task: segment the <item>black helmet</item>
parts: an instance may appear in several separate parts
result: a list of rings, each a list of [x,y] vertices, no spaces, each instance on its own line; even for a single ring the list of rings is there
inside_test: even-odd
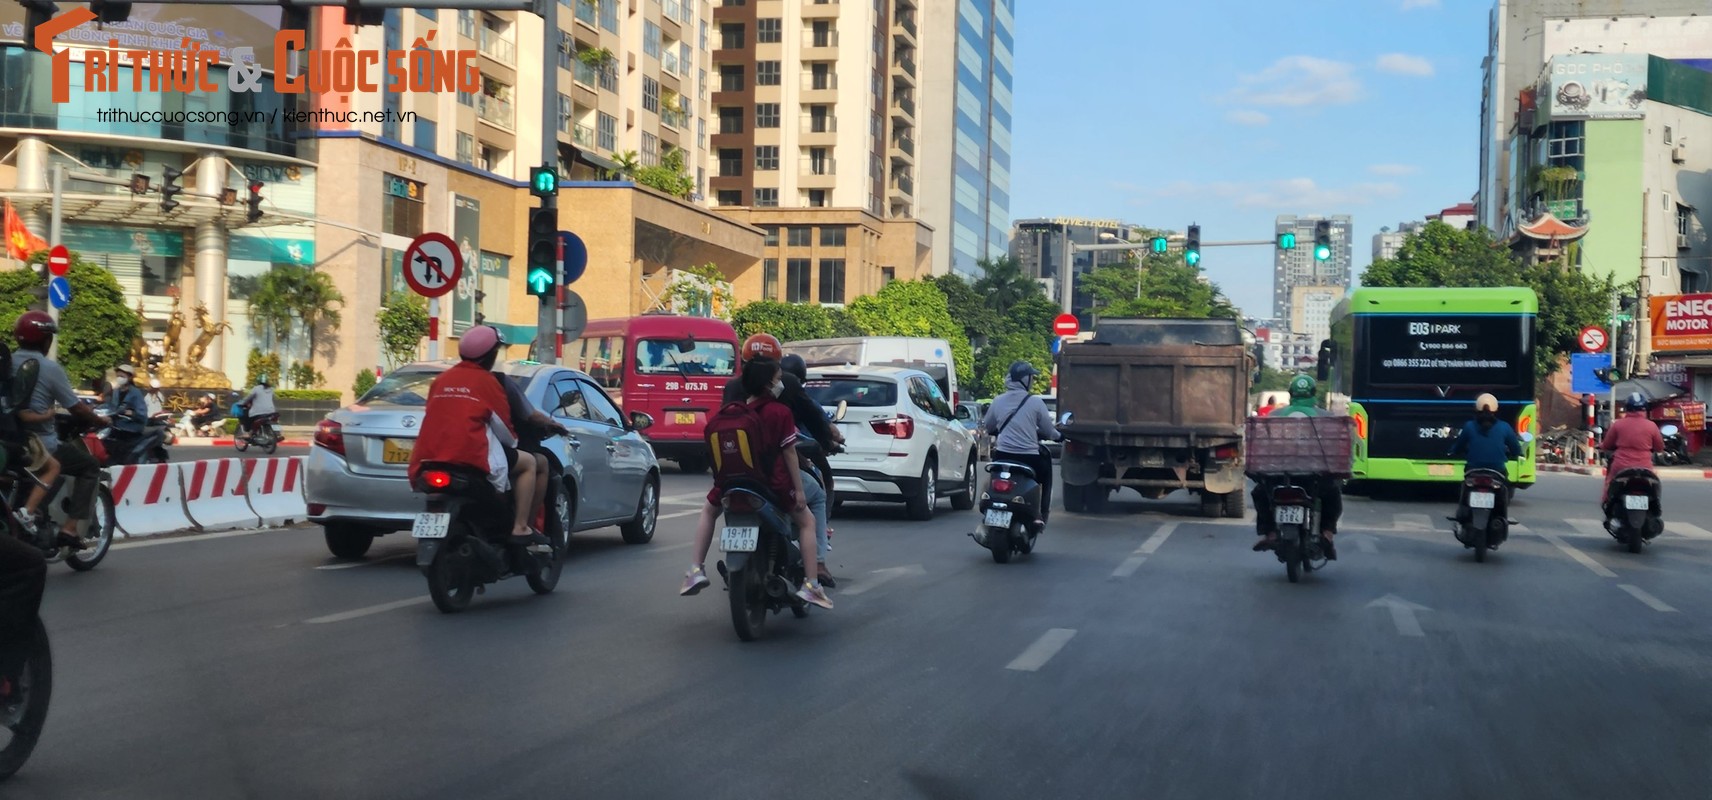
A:
[[[1009,367],[1008,376],[1008,381],[1027,385],[1031,384],[1034,378],[1040,373],[1029,361],[1017,360]]]
[[[805,360],[798,354],[787,354],[781,361],[781,367],[784,372],[793,376],[800,381],[807,381],[807,368]]]
[[[1648,404],[1644,396],[1638,392],[1631,392],[1624,401],[1624,406],[1625,410],[1633,412],[1646,411]]]

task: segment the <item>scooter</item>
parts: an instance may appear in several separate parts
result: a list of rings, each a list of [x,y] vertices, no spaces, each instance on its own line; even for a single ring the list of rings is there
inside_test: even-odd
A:
[[[234,435],[234,446],[238,452],[245,452],[251,445],[263,450],[268,454],[274,454],[282,437],[277,426],[280,414],[274,413],[255,417],[246,417]],[[246,433],[244,429],[244,422],[248,422],[250,430]]]
[[[170,460],[166,445],[171,435],[170,430],[165,424],[151,418],[146,424],[141,434],[131,435],[116,432],[113,428],[104,429],[99,436],[109,455],[108,461],[114,465],[126,465],[166,463]]]
[[[38,547],[49,564],[63,562],[76,571],[91,571],[104,559],[111,547],[116,518],[110,476],[106,470],[100,470],[91,510],[91,519],[83,521],[80,535],[82,547],[76,550],[59,544],[57,534],[69,516],[72,477],[62,474],[49,486],[33,520],[38,534],[32,536],[16,521],[13,511],[24,507],[31,490],[42,484],[19,462],[15,462],[0,474],[0,511],[7,534]],[[56,414],[57,434],[63,442],[82,442],[102,466],[106,466],[106,458],[99,440],[88,443],[93,438],[71,414]]]
[[[1043,486],[1031,467],[1013,462],[995,461],[988,464],[989,481],[979,500],[980,528],[968,535],[990,551],[995,563],[1008,564],[1013,554],[1027,555],[1033,553],[1038,535],[1045,529],[1041,521]],[[1061,416],[1060,425],[1069,425],[1073,417],[1069,411]],[[1050,455],[1048,449],[1042,444],[1039,451],[1043,457]]]
[[[523,576],[534,593],[545,595],[554,591],[560,577],[567,533],[551,514],[545,533],[552,545],[525,546],[512,541],[513,506],[511,492],[498,492],[483,472],[461,465],[432,462],[424,463],[411,488],[427,495],[425,510],[415,518],[411,532],[418,545],[417,564],[425,576],[432,601],[441,612],[449,614],[464,610],[476,594],[485,592],[486,585],[514,577]]]
[[[1457,514],[1450,519],[1455,524],[1454,535],[1465,547],[1473,549],[1476,562],[1484,562],[1488,551],[1495,550],[1506,541],[1509,527],[1508,507],[1512,492],[1504,473],[1486,469],[1466,470]]]
[[[1664,450],[1654,456],[1655,465],[1666,466],[1678,466],[1690,464],[1692,460],[1686,444],[1686,439],[1677,425],[1668,424],[1661,427],[1660,431],[1664,444]]]
[[[808,616],[808,604],[795,595],[805,579],[805,567],[798,538],[789,519],[780,511],[765,486],[741,484],[727,488],[720,498],[725,524],[720,531],[719,546],[725,557],[716,566],[726,585],[732,622],[739,639],[748,643],[760,637],[770,614],[789,608],[796,619]]]
[[[1630,553],[1640,553],[1643,547],[1663,531],[1662,513],[1659,506],[1660,482],[1654,471],[1642,468],[1631,468],[1618,473],[1611,481],[1605,511],[1606,517],[1605,528],[1618,542],[1626,545]]]
[[[1320,532],[1318,503],[1310,488],[1313,482],[1294,478],[1306,476],[1268,475],[1268,481],[1278,539],[1274,551],[1279,560],[1285,565],[1289,582],[1298,583],[1302,574],[1324,568],[1328,560],[1324,552],[1324,539]]]

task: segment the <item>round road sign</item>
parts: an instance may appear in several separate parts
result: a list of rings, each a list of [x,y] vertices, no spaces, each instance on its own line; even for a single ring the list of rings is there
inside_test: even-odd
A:
[[[1053,333],[1059,336],[1072,336],[1077,335],[1080,331],[1078,318],[1067,312],[1056,317],[1053,324]]]
[[[47,262],[52,276],[62,276],[67,274],[70,264],[68,248],[63,245],[55,245],[51,250]]]
[[[578,293],[567,289],[564,294],[564,300],[560,307],[561,319],[561,335],[564,341],[572,341],[580,338],[587,326],[588,316],[586,304]]]
[[[1605,330],[1596,326],[1588,326],[1581,331],[1578,341],[1582,349],[1588,353],[1598,353],[1604,350],[1608,342],[1608,336]]]
[[[465,265],[460,250],[450,237],[439,233],[425,233],[415,238],[405,251],[403,270],[405,280],[412,290],[422,296],[432,298],[439,297],[451,292],[460,279]]]

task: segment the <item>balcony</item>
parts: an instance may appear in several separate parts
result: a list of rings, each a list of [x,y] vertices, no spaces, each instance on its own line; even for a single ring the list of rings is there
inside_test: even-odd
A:
[[[899,173],[894,175],[890,185],[889,195],[893,197],[913,198],[913,180],[909,175]]]
[[[836,19],[840,14],[840,4],[835,0],[805,0],[802,7],[802,18],[807,19]]]
[[[835,29],[826,31],[813,31],[805,32],[801,61],[836,61],[838,56],[839,34]]]
[[[485,27],[480,30],[480,53],[506,66],[516,66],[516,51],[514,43],[506,38],[499,32]]]
[[[836,160],[831,158],[821,158],[805,161],[802,165],[799,175],[805,178],[813,176],[836,176]]]
[[[837,130],[837,118],[830,116],[814,116],[806,115],[801,118],[800,132],[806,135],[819,134],[835,134]]]
[[[916,108],[912,98],[904,96],[897,96],[893,105],[894,117],[901,116],[912,122],[914,121]]]
[[[899,49],[915,47],[918,43],[918,29],[913,17],[899,17],[894,25],[893,32]]]
[[[577,21],[585,24],[592,30],[597,30],[597,10],[596,3],[591,0],[576,0],[574,16]],[[616,0],[601,0],[605,2],[613,2]]]
[[[662,108],[660,113],[660,117],[662,124],[675,129],[683,129],[687,128],[689,120],[689,116],[685,111]]]
[[[903,78],[905,83],[912,86],[916,85],[917,68],[913,59],[907,56],[899,55],[893,59],[892,72],[894,76]]]
[[[575,82],[586,86],[592,89],[599,86],[600,70],[576,59],[573,63],[573,75]]]
[[[489,123],[508,130],[514,130],[514,111],[511,103],[494,96],[482,94],[476,96],[476,109],[478,118]]]
[[[895,162],[909,164],[914,162],[915,150],[913,138],[901,135],[892,137],[890,151],[891,158]]]
[[[816,74],[806,73],[801,76],[801,89],[806,92],[810,91],[837,90],[838,86],[838,79],[836,74]]]

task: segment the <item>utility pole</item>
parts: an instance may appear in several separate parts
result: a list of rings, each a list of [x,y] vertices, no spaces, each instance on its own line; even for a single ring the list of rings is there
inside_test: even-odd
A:
[[[541,18],[544,29],[542,50],[541,137],[542,164],[558,173],[558,50],[559,30],[557,20],[559,2],[555,0],[540,0],[534,9]],[[559,317],[556,300],[561,290],[538,297],[537,330],[531,359],[543,363],[556,363]],[[557,208],[557,180],[553,196],[541,198],[542,206]],[[562,287],[564,278],[562,260],[555,268],[554,285]],[[614,2],[618,0],[600,0],[604,2]]]
[[[65,166],[60,163],[55,163],[52,170],[51,183],[52,194],[49,233],[50,246],[59,246],[62,242],[63,206],[62,199],[65,175]],[[59,339],[57,335],[50,346],[47,355],[50,360],[57,360]],[[60,322],[60,310],[50,301],[48,305],[48,312],[56,325]]]
[[[1636,307],[1634,314],[1637,343],[1636,351],[1637,363],[1633,371],[1635,375],[1650,375],[1651,341],[1650,332],[1650,276],[1648,266],[1648,224],[1650,205],[1650,191],[1643,192],[1642,213],[1642,231],[1640,269]]]

